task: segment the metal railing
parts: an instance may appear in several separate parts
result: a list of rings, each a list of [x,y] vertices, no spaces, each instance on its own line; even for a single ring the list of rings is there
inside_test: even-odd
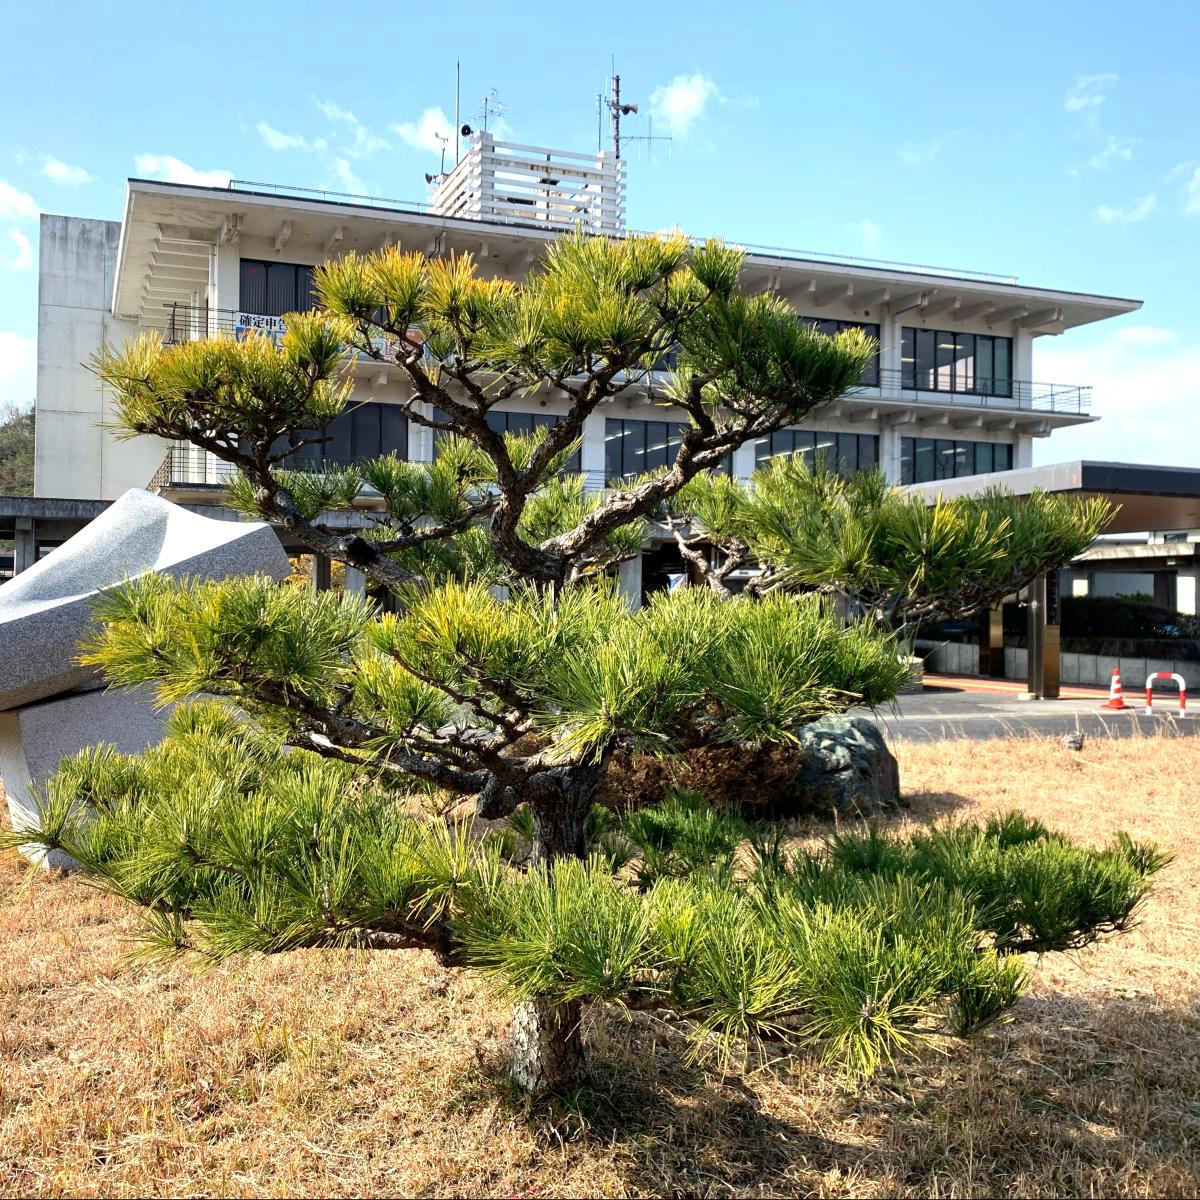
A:
[[[178,444],[171,447],[148,484],[148,489],[159,493],[170,488],[193,489],[222,489],[238,474],[238,469],[232,464],[203,449],[189,445]],[[309,447],[298,454],[293,460],[279,464],[286,469],[318,473],[364,465],[370,459],[336,459],[319,457],[319,447]],[[587,491],[604,491],[609,485],[602,471],[569,472],[583,475]]]
[[[878,368],[878,383],[862,384],[851,394],[896,398],[928,403],[950,403],[956,406],[1088,415],[1091,405],[1091,386],[1060,384],[1001,378],[977,377],[968,384],[960,385],[955,381],[935,380],[940,386],[926,386],[928,380],[917,381],[915,374],[901,368]]]

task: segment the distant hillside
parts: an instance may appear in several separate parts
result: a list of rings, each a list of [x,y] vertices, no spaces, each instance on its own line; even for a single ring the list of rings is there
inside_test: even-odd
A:
[[[0,495],[30,495],[33,491],[34,465],[34,438],[35,418],[34,409],[22,410],[13,404],[0,406]]]

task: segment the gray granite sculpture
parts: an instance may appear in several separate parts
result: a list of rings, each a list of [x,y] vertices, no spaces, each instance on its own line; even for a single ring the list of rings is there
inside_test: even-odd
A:
[[[126,753],[144,749],[160,738],[162,717],[140,691],[108,692],[93,671],[77,664],[78,646],[92,621],[91,605],[98,592],[148,572],[214,579],[246,574],[264,574],[280,580],[289,574],[288,558],[270,525],[208,518],[179,507],[145,490],[130,490],[90,524],[28,570],[0,588],[0,768],[14,830],[27,827],[35,812],[32,790],[52,774],[63,757],[100,742],[110,742]]]

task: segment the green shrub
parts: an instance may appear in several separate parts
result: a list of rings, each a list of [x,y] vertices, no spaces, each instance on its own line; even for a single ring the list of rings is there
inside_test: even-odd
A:
[[[1017,951],[1061,951],[1129,927],[1165,854],[1123,836],[1107,849],[1080,848],[1020,813],[925,831],[905,840],[874,828],[831,836],[816,851],[789,848],[783,828],[752,828],[740,817],[681,792],[661,806],[623,814],[595,812],[588,828],[596,850],[588,859],[522,868],[519,846],[531,831],[519,812],[501,837],[422,814],[419,806],[344,762],[286,751],[274,738],[209,702],[178,707],[163,743],[137,757],[97,748],[65,762],[42,801],[40,826],[18,836],[73,855],[96,883],[146,908],[145,952],[193,950],[216,960],[251,951],[277,952],[303,946],[420,946],[486,973],[516,1001],[599,1002],[659,1011],[683,1023],[699,1050],[725,1061],[762,1042],[810,1046],[855,1073],[866,1073],[944,1033],[971,1036],[1003,1019],[1021,994],[1027,975]]]

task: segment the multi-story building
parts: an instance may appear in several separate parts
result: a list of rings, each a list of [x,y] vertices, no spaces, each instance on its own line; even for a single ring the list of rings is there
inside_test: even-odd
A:
[[[283,315],[310,306],[313,267],[334,256],[396,244],[434,255],[470,251],[485,273],[518,280],[535,265],[553,238],[576,225],[601,236],[625,235],[623,164],[608,153],[581,155],[500,143],[478,134],[455,170],[438,181],[429,203],[411,204],[245,183],[221,189],[130,179],[121,222],[44,215],[41,228],[35,490],[38,497],[109,502],[131,487],[148,486],[184,503],[220,504],[224,465],[197,450],[145,437],[122,441],[113,435],[111,401],[84,364],[99,347],[154,328],[170,343],[201,337],[219,330],[281,329]],[[879,340],[879,354],[854,392],[807,422],[737,451],[731,470],[744,477],[766,456],[798,452],[845,470],[877,465],[895,482],[920,483],[1031,466],[1033,440],[1091,419],[1088,385],[1035,383],[1035,339],[1133,311],[1141,302],[1023,285],[1013,278],[748,245],[741,283],[749,289],[775,289],[823,331],[858,325]],[[363,359],[354,363],[354,402],[329,429],[330,440],[314,452],[330,461],[347,461],[392,451],[422,462],[436,454],[430,431],[407,420],[401,404],[408,398],[401,372]],[[683,417],[643,391],[607,403],[587,420],[578,464],[592,486],[665,463]],[[499,427],[517,430],[554,419],[563,402],[553,396],[504,402],[493,416]],[[670,550],[647,561],[647,584],[669,566]]]

